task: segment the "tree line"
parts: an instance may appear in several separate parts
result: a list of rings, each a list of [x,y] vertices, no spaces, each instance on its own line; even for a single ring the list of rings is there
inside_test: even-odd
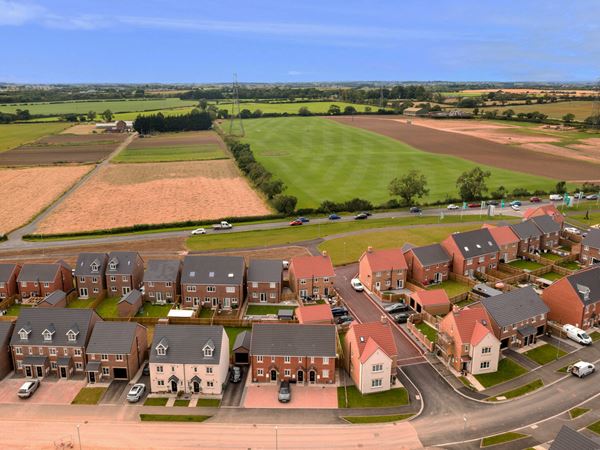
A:
[[[146,134],[154,132],[192,131],[207,130],[212,127],[212,119],[208,112],[195,109],[187,114],[165,116],[161,113],[149,115],[138,115],[133,124],[134,130],[141,134]]]

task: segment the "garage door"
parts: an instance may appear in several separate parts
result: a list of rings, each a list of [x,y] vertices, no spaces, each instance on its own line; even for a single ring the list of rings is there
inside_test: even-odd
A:
[[[114,368],[113,371],[113,378],[116,379],[126,379],[128,378],[127,373],[127,369],[125,368]]]

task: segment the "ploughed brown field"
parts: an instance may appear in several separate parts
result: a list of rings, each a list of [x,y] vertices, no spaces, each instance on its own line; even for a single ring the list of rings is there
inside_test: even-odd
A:
[[[330,119],[344,124],[361,128],[393,138],[426,152],[450,155],[479,163],[501,168],[567,181],[591,181],[600,180],[600,164],[569,157],[569,152],[556,147],[558,155],[540,151],[530,150],[522,146],[505,144],[451,130],[444,130],[444,124],[454,122],[432,119],[392,118],[384,116],[360,116],[348,117],[338,116]],[[515,144],[523,136],[516,133]],[[408,124],[409,119],[413,124]]]
[[[212,161],[134,164],[111,164],[103,167],[73,193],[40,223],[36,232],[47,234],[69,232],[79,232],[144,224],[170,223],[191,220],[210,220],[225,217],[233,217],[265,215],[272,213],[260,197],[240,174],[231,160],[215,160]]]

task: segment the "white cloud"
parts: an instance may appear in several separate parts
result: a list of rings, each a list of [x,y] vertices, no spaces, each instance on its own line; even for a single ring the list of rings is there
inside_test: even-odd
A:
[[[0,25],[18,26],[34,20],[38,18],[44,14],[44,8],[34,4],[10,1],[11,0],[0,0]]]

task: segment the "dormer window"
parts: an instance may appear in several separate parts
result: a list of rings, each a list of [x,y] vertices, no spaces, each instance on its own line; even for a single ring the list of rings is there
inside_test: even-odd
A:
[[[69,331],[67,334],[68,341],[75,341],[77,335],[73,331]]]
[[[214,272],[209,272],[209,277],[214,278],[215,274]]]
[[[204,348],[204,357],[212,357],[213,355],[213,349],[207,346],[207,347]]]
[[[91,266],[91,271],[94,272],[98,272],[99,268],[99,267],[96,263],[92,263]]]
[[[28,340],[28,336],[29,334],[26,330],[22,329],[19,332],[19,336],[21,340]]]
[[[114,271],[115,269],[116,271],[117,265],[117,264],[113,262],[112,261],[109,265],[109,269]]]
[[[53,332],[52,332],[48,330],[44,330],[42,334],[43,334],[44,341],[50,341],[52,340]]]
[[[161,356],[165,356],[166,354],[166,348],[162,346],[157,346],[156,351],[157,351],[157,355]]]

